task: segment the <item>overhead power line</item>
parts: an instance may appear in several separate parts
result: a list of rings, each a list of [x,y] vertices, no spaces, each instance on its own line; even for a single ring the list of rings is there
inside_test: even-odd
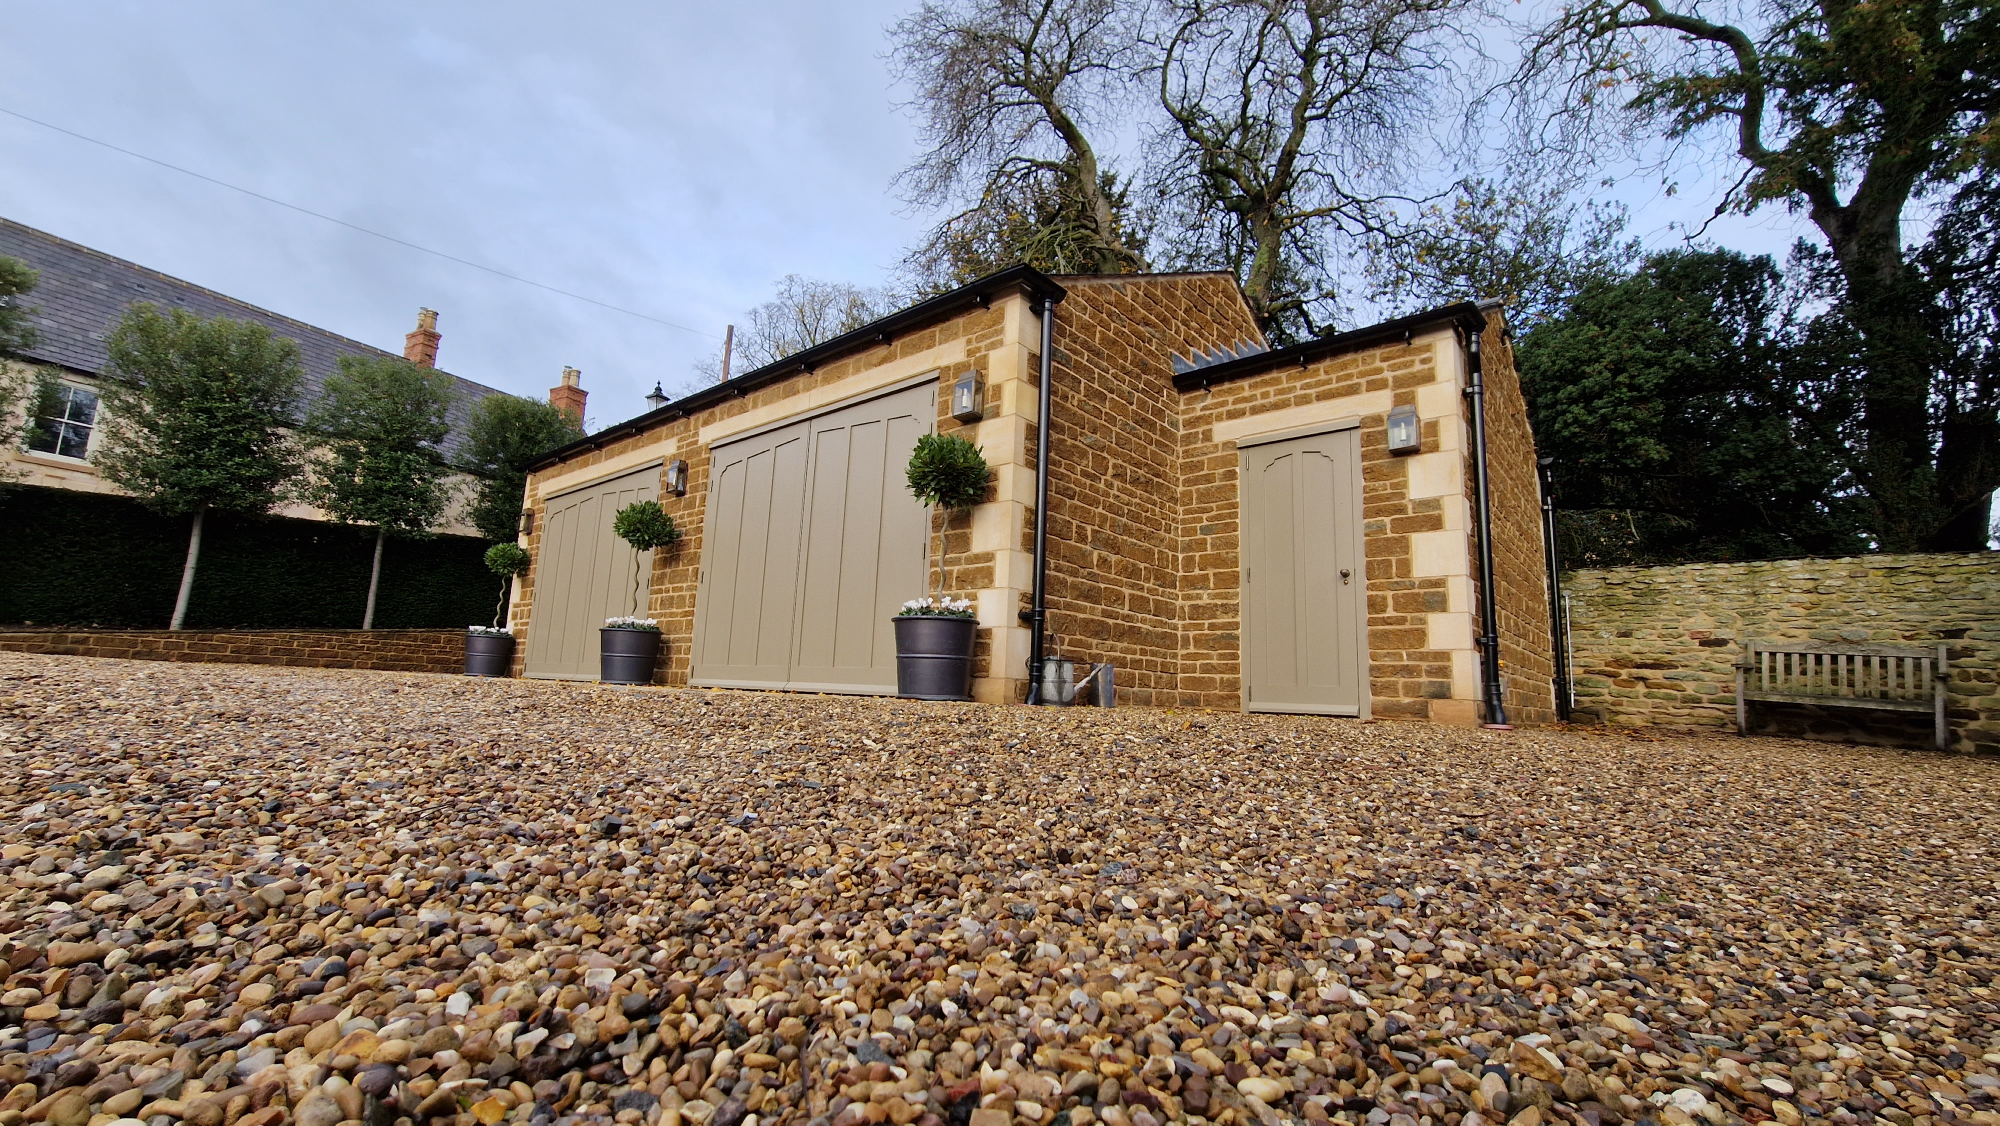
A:
[[[31,124],[222,187],[265,202],[338,225],[397,245],[520,283],[668,327],[713,339],[713,334],[527,278],[425,246],[291,203],[46,121],[0,106],[0,112]]]

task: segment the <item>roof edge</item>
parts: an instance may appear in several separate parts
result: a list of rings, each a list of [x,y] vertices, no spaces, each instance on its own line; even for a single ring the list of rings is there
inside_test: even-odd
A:
[[[849,352],[886,343],[899,334],[961,312],[970,306],[987,307],[993,298],[1015,289],[1060,303],[1068,292],[1045,274],[1027,265],[1015,265],[872,321],[856,329],[738,376],[668,403],[659,408],[547,452],[529,464],[528,472],[538,472],[573,456],[643,432],[659,424],[694,413],[792,375],[808,372]]]
[[[388,358],[400,358],[397,353],[205,286],[126,259],[5,217],[0,217],[0,223],[73,251],[144,274],[157,281],[199,292],[217,300],[353,346],[358,350],[376,354]],[[433,368],[460,382],[497,394],[512,394],[438,367]],[[37,361],[67,367],[57,360],[35,355]],[[138,297],[126,305],[143,303],[159,305],[157,301]],[[83,373],[98,378],[110,378],[106,372]],[[26,299],[32,312],[33,294],[31,290]],[[31,349],[22,349],[22,356],[32,355]]]
[[[1417,332],[1445,324],[1459,325],[1473,332],[1484,331],[1488,319],[1477,303],[1464,301],[1297,344],[1178,374],[1172,379],[1175,390],[1183,392],[1201,389],[1263,373],[1272,369],[1290,364],[1305,366],[1315,359],[1401,337],[1406,341]]]

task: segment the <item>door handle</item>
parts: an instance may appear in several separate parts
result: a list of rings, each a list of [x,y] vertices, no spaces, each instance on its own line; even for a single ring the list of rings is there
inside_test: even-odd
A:
[[[1343,567],[1339,572],[1344,585],[1349,584],[1351,577],[1351,570]]]

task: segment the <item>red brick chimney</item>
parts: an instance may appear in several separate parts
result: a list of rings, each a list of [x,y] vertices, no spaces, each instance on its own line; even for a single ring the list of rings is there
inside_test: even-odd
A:
[[[436,330],[437,312],[423,307],[419,312],[417,328],[406,335],[404,356],[407,360],[425,367],[435,367],[441,334]]]
[[[565,366],[559,385],[549,390],[549,403],[559,410],[573,415],[579,423],[583,422],[587,393],[580,386],[580,370]]]

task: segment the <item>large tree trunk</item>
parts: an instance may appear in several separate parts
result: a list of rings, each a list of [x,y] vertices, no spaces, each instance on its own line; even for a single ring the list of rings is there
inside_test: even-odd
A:
[[[205,517],[208,506],[204,504],[198,507],[193,515],[189,543],[176,602],[170,621],[170,629],[177,631],[183,629],[197,567]]]
[[[364,630],[372,629],[375,614],[381,567],[386,536],[386,527],[378,526],[378,533],[373,555],[370,581],[362,626]]]
[[[1986,429],[1978,424],[1934,426],[1932,397],[1943,354],[1930,317],[1932,300],[1905,260],[1899,228],[1910,187],[1897,177],[1868,178],[1846,206],[1814,206],[1811,216],[1832,250],[1846,287],[1846,313],[1861,338],[1862,389],[1859,420],[1864,443],[1860,463],[1880,547],[1889,552],[1982,550],[1987,545],[1990,484],[1982,479]]]

